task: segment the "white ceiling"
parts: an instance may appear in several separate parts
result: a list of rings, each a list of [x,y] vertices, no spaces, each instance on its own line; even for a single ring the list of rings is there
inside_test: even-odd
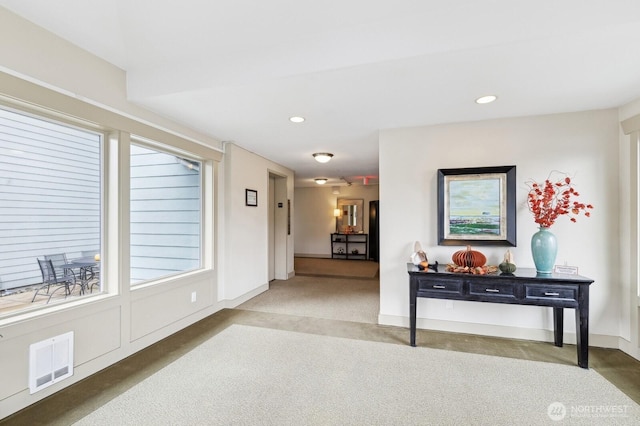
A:
[[[640,97],[640,0],[325,0],[321,1],[281,0],[0,0],[1,5],[127,71],[129,100],[218,139],[232,142],[296,171],[296,186],[311,186],[315,177],[329,177],[328,185],[339,184],[341,175],[359,184],[366,175],[376,184],[378,175],[378,129],[616,107]],[[335,159],[324,165],[313,162],[312,152],[331,151]],[[498,102],[477,106],[473,99],[489,93],[498,95]],[[302,115],[308,120],[296,126],[287,120],[292,115]]]

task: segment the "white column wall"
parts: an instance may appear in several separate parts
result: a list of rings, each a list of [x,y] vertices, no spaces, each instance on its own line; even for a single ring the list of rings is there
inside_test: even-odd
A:
[[[640,171],[640,130],[638,125],[633,126],[628,121],[640,120],[640,99],[623,106],[619,109],[619,120],[628,129],[620,129],[620,144],[620,201],[619,222],[621,226],[620,244],[621,286],[622,301],[620,315],[620,348],[640,360],[640,300],[639,291],[640,269],[639,251],[640,219],[639,179]]]
[[[269,173],[276,173],[287,178],[287,193],[276,193],[275,205],[281,202],[286,206],[288,196],[292,201],[293,211],[293,172],[288,169],[233,144],[226,144],[224,164],[225,181],[224,210],[225,221],[224,230],[224,247],[222,253],[224,260],[224,289],[223,298],[230,300],[235,304],[268,288],[268,199]],[[288,272],[293,272],[293,243],[294,235],[292,231],[284,243],[281,238],[275,237],[279,245],[287,244],[285,248],[281,247],[278,252],[286,252]],[[245,189],[257,190],[258,194],[258,207],[245,206]]]

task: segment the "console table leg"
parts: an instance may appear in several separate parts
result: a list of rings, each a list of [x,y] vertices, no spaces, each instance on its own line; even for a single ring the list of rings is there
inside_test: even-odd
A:
[[[577,350],[578,365],[582,368],[588,368],[588,324],[589,320],[588,315],[588,309],[579,308],[576,309],[576,328]]]
[[[553,307],[554,333],[554,342],[555,346],[559,347],[563,347],[563,330],[564,308],[559,308]]]
[[[416,320],[417,310],[416,306],[417,302],[417,284],[412,282],[410,284],[410,306],[409,304],[410,312],[410,345],[415,348],[416,344],[415,341],[416,339]]]

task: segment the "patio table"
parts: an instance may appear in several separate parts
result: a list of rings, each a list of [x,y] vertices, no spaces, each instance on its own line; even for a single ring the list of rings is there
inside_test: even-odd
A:
[[[89,258],[79,258],[61,266],[62,268],[71,270],[76,269],[80,270],[79,277],[81,289],[80,290],[80,294],[84,294],[85,289],[88,285],[89,280],[93,277],[93,273],[92,268],[97,267],[97,262],[92,259],[88,261]]]

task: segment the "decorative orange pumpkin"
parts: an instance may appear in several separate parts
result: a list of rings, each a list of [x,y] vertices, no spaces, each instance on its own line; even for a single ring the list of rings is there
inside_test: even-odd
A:
[[[466,250],[462,250],[455,252],[452,256],[452,260],[456,265],[469,267],[471,268],[484,266],[486,262],[486,258],[485,255],[478,251],[471,249],[471,246],[467,246]]]

